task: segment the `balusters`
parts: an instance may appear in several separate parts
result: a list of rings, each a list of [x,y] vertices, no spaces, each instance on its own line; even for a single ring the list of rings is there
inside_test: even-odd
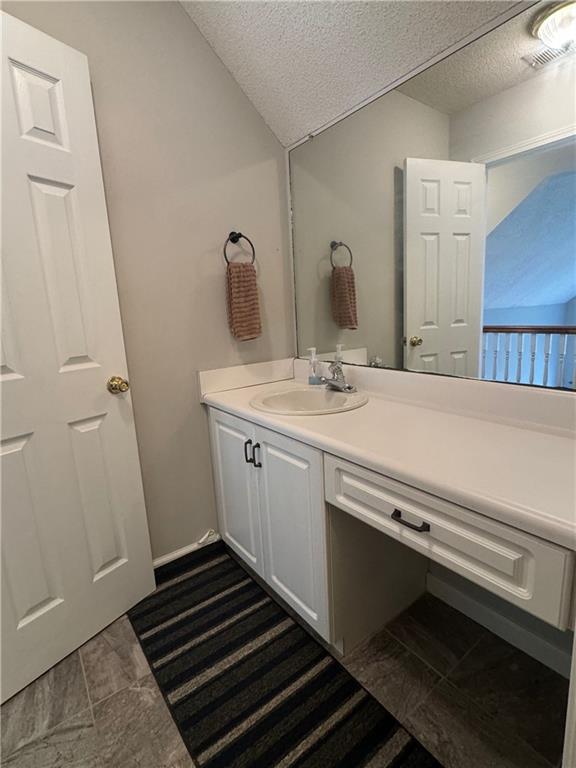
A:
[[[504,381],[507,382],[509,381],[509,368],[510,354],[511,340],[512,334],[505,334],[505,353],[504,376]]]
[[[492,379],[493,380],[497,380],[498,360],[499,355],[499,351],[500,333],[495,333],[494,336],[495,336],[493,352]]]
[[[548,376],[549,364],[551,349],[551,341],[552,337],[551,334],[545,334],[544,341],[544,365],[542,382],[543,387],[548,385]]]
[[[530,384],[547,387],[568,387],[576,389],[576,326],[510,326],[486,325],[483,330],[481,367],[483,379]],[[525,336],[529,339],[525,344]]]
[[[535,364],[536,355],[536,351],[537,333],[530,333],[530,364],[529,383],[532,384],[534,383]]]
[[[521,381],[522,371],[523,354],[524,334],[521,332],[517,334],[517,359],[516,382],[518,383]]]
[[[560,336],[558,349],[559,349],[558,363],[557,386],[562,387],[564,386],[564,378],[565,364],[567,351],[568,335],[564,334]]]

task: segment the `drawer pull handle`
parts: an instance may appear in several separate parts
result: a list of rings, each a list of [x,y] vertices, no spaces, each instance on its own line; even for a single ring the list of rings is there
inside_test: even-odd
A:
[[[406,520],[402,519],[402,515],[401,510],[395,509],[391,516],[393,520],[394,520],[407,527],[417,532],[426,532],[430,531],[430,525],[424,521],[419,525],[414,524]]]
[[[244,456],[246,463],[250,463],[254,464],[254,461],[253,450],[251,458],[248,454],[248,448],[252,445],[252,441],[253,440],[249,439],[244,442]]]
[[[256,451],[260,451],[260,447],[261,447],[259,442],[258,442],[254,444],[253,451],[252,450],[253,463],[256,468],[261,468],[262,464],[259,460],[259,453],[257,458]]]

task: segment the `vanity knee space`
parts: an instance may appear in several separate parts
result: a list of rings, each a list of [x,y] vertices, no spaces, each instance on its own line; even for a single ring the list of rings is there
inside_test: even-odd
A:
[[[565,548],[485,517],[450,502],[420,491],[336,457],[325,455],[326,498],[329,502],[401,542],[412,549],[548,623],[563,630],[570,626],[574,563],[574,553]]]

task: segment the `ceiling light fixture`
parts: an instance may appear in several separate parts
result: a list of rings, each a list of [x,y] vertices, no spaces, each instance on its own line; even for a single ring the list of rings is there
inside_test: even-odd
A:
[[[532,34],[543,42],[548,47],[554,49],[567,49],[576,45],[576,0],[570,0],[562,2],[549,6],[536,16],[532,28]]]

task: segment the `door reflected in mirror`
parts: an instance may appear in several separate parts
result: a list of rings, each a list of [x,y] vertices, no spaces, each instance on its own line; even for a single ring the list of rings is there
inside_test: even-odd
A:
[[[542,51],[542,43],[529,34],[534,10],[525,12],[291,151],[290,164],[299,355],[304,356],[308,347],[318,347],[320,359],[333,359],[337,345],[342,345],[344,362],[568,389],[576,386],[576,55],[558,51],[544,67],[532,67],[528,60]]]

